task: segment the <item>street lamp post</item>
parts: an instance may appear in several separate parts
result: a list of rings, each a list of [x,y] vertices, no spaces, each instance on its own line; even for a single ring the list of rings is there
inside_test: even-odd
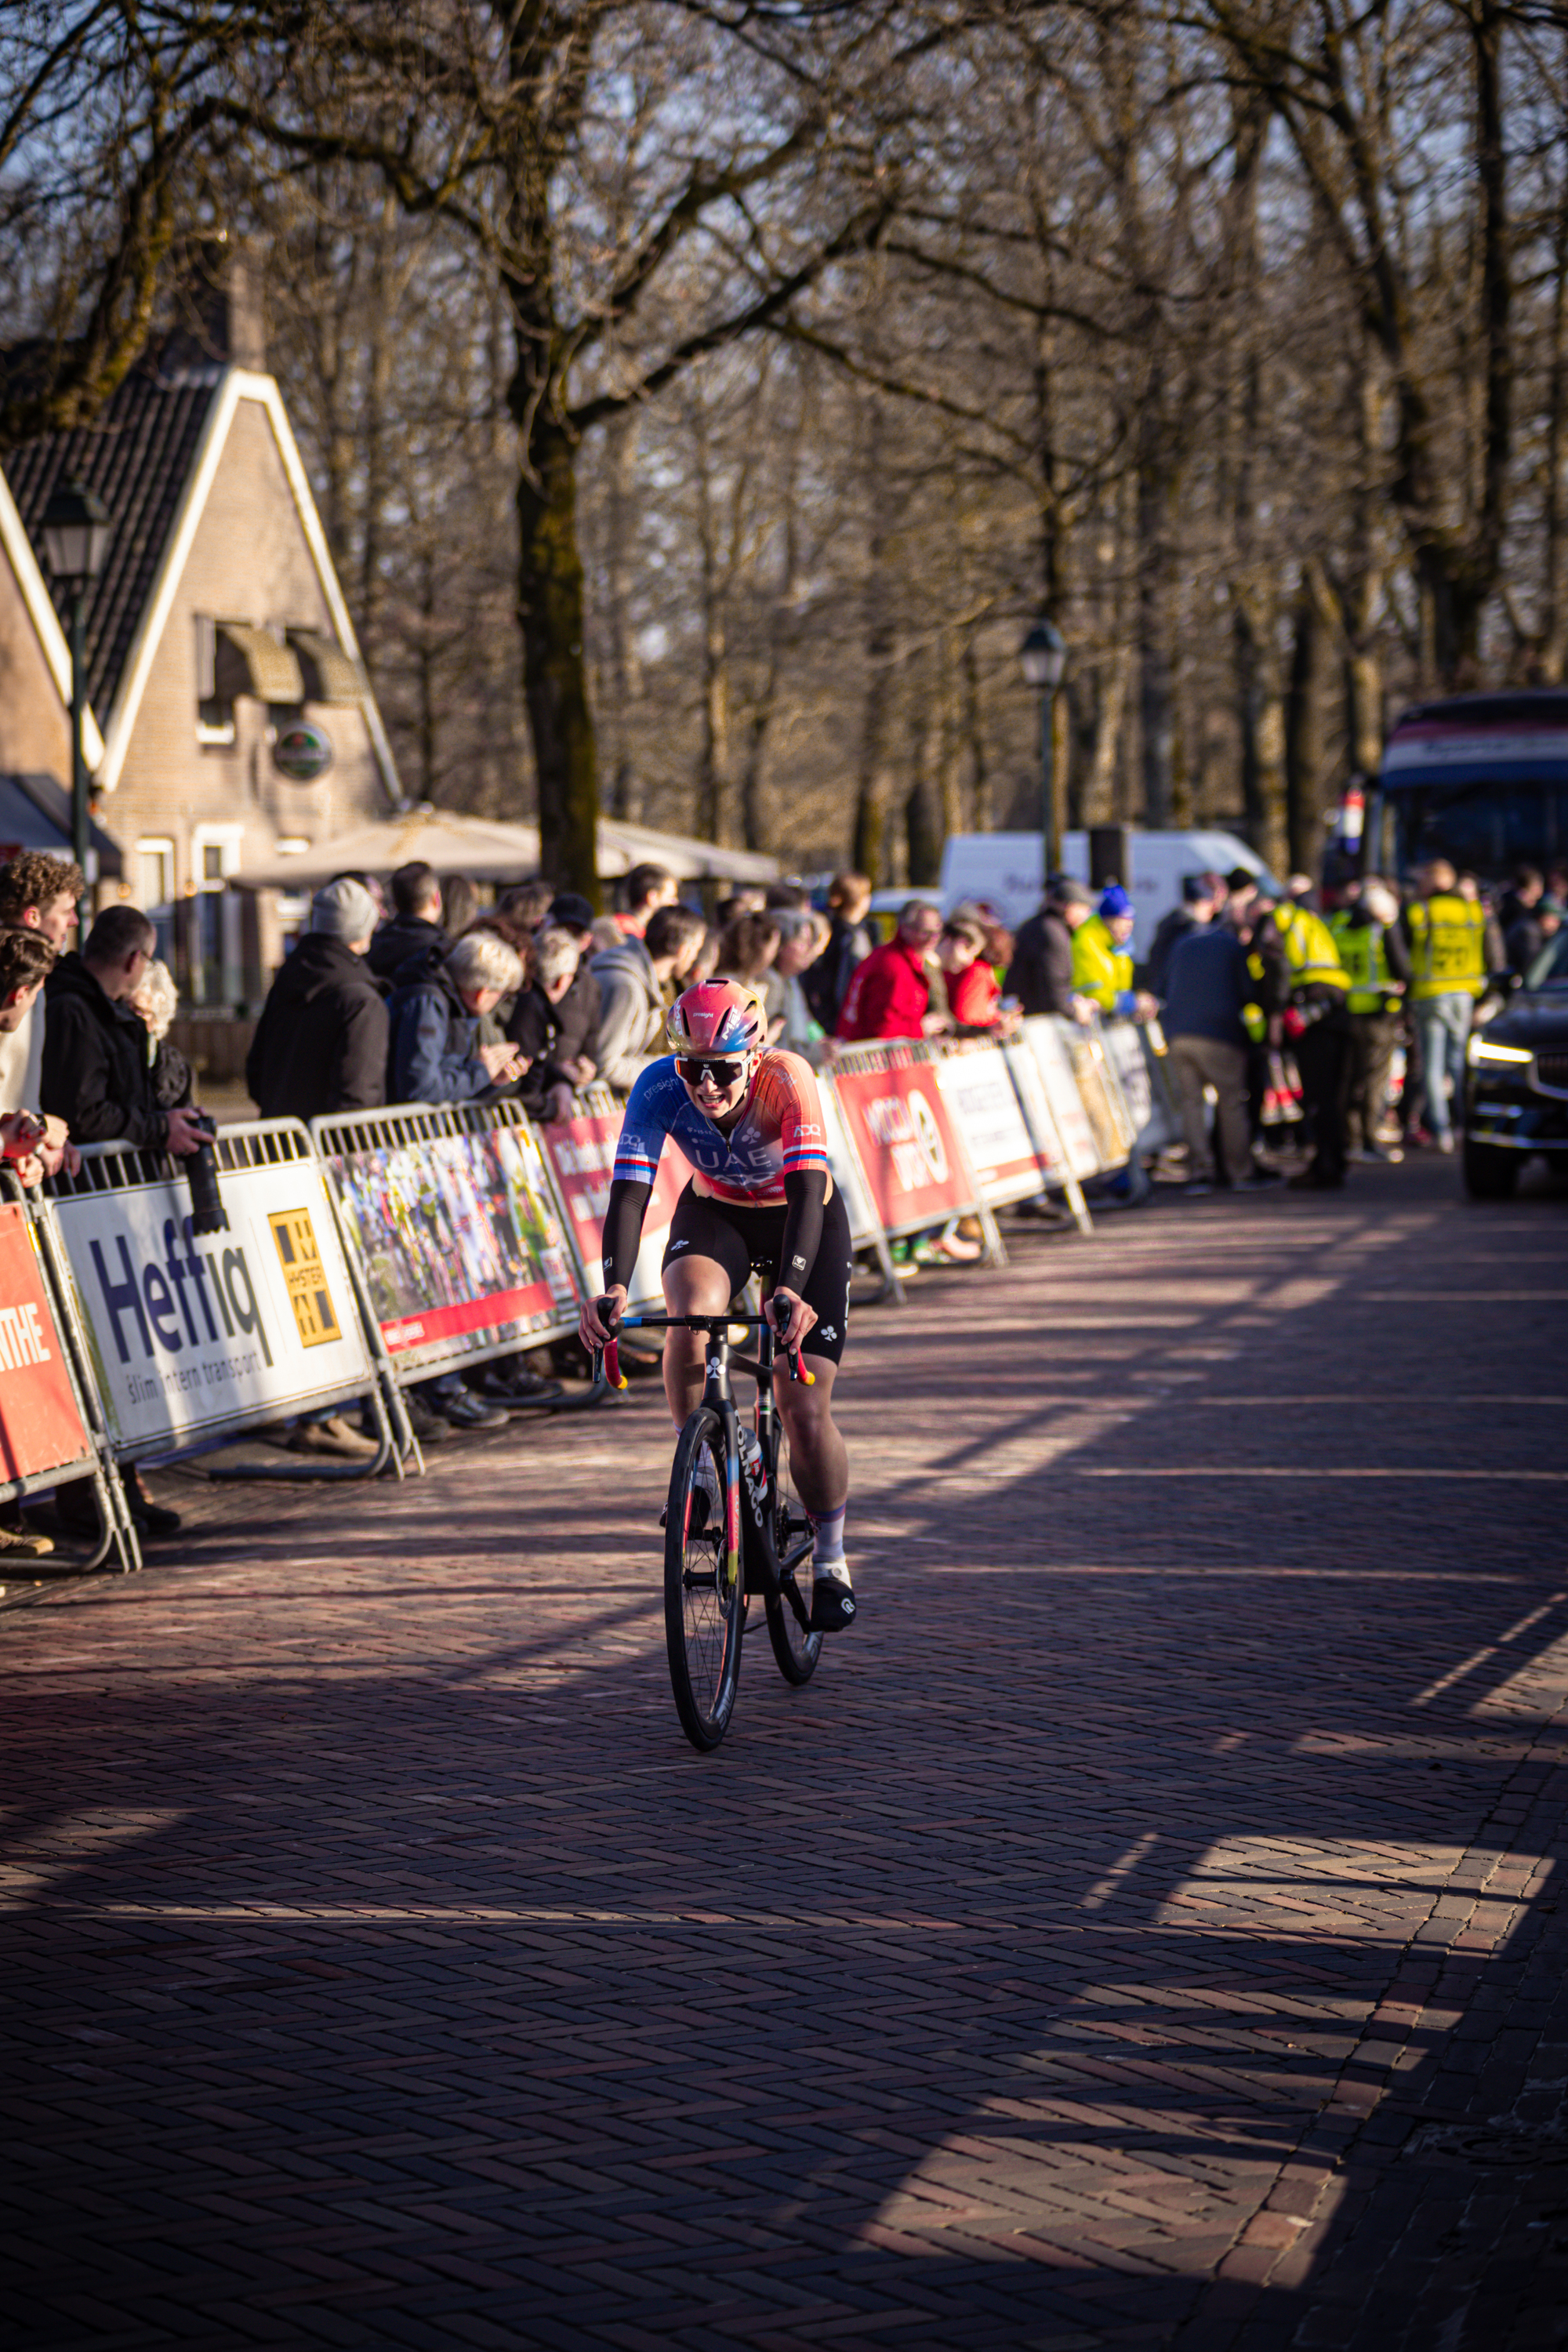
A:
[[[1057,869],[1059,845],[1057,832],[1054,746],[1054,700],[1065,671],[1068,651],[1065,640],[1052,621],[1043,615],[1033,625],[1020,649],[1019,661],[1026,680],[1039,695],[1041,739],[1042,791],[1041,823],[1044,885]]]
[[[73,478],[58,484],[44,510],[42,530],[52,581],[70,597],[70,617],[73,856],[84,877],[90,881],[89,782],[83,738],[85,702],[84,614],[88,590],[102,570],[111,532],[110,515],[96,494]]]

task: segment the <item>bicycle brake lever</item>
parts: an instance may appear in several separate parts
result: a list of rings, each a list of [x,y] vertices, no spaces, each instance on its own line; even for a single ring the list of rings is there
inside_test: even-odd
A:
[[[804,1385],[816,1385],[816,1376],[805,1370],[798,1345],[792,1346],[786,1344],[784,1350],[787,1360],[791,1363],[795,1381]],[[776,1299],[768,1301],[770,1309],[776,1305]],[[773,1327],[776,1330],[780,1326],[775,1322]]]
[[[628,1383],[620,1370],[618,1357],[618,1340],[613,1337],[604,1348],[596,1347],[591,1350],[592,1381],[595,1389],[605,1386],[617,1391],[625,1390]]]

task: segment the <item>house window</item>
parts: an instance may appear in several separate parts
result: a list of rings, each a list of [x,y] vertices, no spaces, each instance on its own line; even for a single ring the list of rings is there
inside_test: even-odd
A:
[[[233,702],[219,698],[217,683],[217,623],[211,615],[195,615],[196,706],[196,740],[204,746],[231,747],[237,740]]]
[[[171,840],[142,838],[136,843],[137,877],[137,901],[144,911],[155,918],[157,910],[171,907],[174,898],[174,847]]]
[[[194,1002],[202,1005],[234,1004],[244,993],[240,905],[238,893],[228,887],[228,877],[237,873],[244,836],[242,826],[200,824],[195,830],[192,845],[192,863],[195,900],[191,962],[191,992]]]
[[[173,840],[143,837],[136,842],[134,872],[137,902],[152,920],[157,934],[157,955],[173,969],[174,955],[175,856]]]

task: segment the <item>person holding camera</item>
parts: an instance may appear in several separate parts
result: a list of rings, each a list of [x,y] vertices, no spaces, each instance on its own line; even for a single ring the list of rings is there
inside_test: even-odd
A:
[[[44,983],[47,1014],[40,1088],[40,1109],[64,1121],[75,1144],[121,1139],[184,1158],[199,1150],[210,1133],[195,1106],[165,1108],[160,1100],[148,1050],[148,1031],[131,1006],[156,946],[155,928],[141,909],[118,904],[99,914],[81,950],[60,957]]]
[[[80,952],[67,953],[55,964],[45,983],[46,1023],[40,1089],[42,1112],[65,1121],[76,1144],[121,1139],[188,1160],[211,1141],[212,1125],[194,1105],[165,1108],[159,1098],[155,1055],[149,1053],[149,1030],[132,1006],[157,946],[154,926],[140,909],[118,904],[99,914]],[[142,1541],[174,1535],[180,1528],[179,1514],[153,1501],[133,1465],[125,1465],[121,1473],[128,1506]],[[58,1490],[56,1514],[69,1532],[89,1538],[97,1530],[96,1507],[89,1486],[80,1482]]]

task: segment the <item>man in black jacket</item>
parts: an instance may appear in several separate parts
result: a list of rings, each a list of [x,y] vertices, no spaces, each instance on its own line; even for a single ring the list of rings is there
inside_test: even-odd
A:
[[[1072,1016],[1075,998],[1072,983],[1072,933],[1092,912],[1095,898],[1085,886],[1068,877],[1059,877],[1050,885],[1041,910],[1020,926],[1005,982],[1006,992],[1018,999],[1024,1015],[1055,1013]]]
[[[432,866],[419,860],[398,868],[391,877],[392,917],[374,935],[368,952],[369,970],[377,979],[391,982],[403,964],[437,946],[444,951],[448,942],[442,922],[441,884]]]
[[[384,1102],[389,1018],[382,992],[365,966],[376,915],[373,899],[361,884],[344,877],[315,893],[310,928],[277,973],[260,1017],[246,1066],[247,1086],[265,1118],[312,1118],[379,1107]]]
[[[554,1007],[558,1034],[552,1051],[554,1060],[567,1072],[575,1087],[587,1086],[597,1075],[599,1057],[599,1023],[602,1001],[601,987],[587,961],[594,952],[594,912],[586,899],[570,893],[558,896],[548,909],[547,927],[565,931],[578,949],[578,961],[569,986]]]
[[[44,989],[47,1011],[40,1089],[42,1111],[65,1120],[74,1144],[120,1139],[184,1157],[197,1150],[205,1139],[195,1108],[163,1109],[158,1102],[150,1064],[148,1031],[128,1005],[156,945],[155,929],[144,914],[129,905],[115,905],[98,916],[81,952],[65,955],[51,971]]]
[[[1172,957],[1177,945],[1194,929],[1210,925],[1215,917],[1223,890],[1216,876],[1204,874],[1184,877],[1181,901],[1163,917],[1155,931],[1140,984],[1159,998],[1164,998]]]

